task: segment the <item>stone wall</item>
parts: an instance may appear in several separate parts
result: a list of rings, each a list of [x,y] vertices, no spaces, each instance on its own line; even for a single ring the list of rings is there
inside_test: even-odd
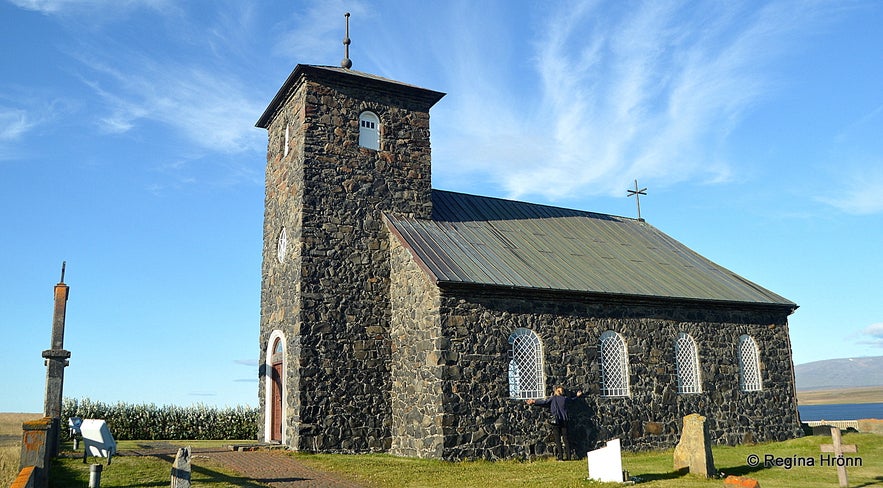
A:
[[[286,442],[293,447],[301,445],[298,428],[301,402],[299,379],[300,350],[301,298],[296,284],[301,273],[303,188],[306,85],[301,85],[293,93],[268,128],[268,142],[265,193],[265,212],[264,217],[261,298],[261,322],[259,339],[260,357],[259,388],[258,392],[261,416],[259,439],[265,439],[267,377],[269,373],[266,362],[270,336],[275,330],[284,333],[285,369],[284,385],[287,403],[283,409],[287,414],[283,431],[287,436]],[[288,241],[287,251],[281,263],[277,256],[278,236],[285,227]],[[285,154],[286,126],[288,130],[288,155]]]
[[[416,457],[441,458],[443,454],[445,421],[443,417],[442,376],[446,359],[445,352],[448,348],[447,339],[441,336],[439,309],[439,290],[416,264],[397,239],[391,239],[391,253],[392,273],[390,290],[392,307],[391,340],[391,358],[392,444],[390,452],[397,455]]]
[[[444,410],[446,415],[444,459],[528,457],[550,454],[553,445],[547,425],[548,410],[508,398],[508,335],[519,326],[535,331],[543,342],[547,394],[560,383],[572,394],[583,389],[585,398],[571,404],[570,445],[579,456],[612,438],[620,437],[624,448],[634,450],[669,447],[677,443],[682,416],[695,412],[707,417],[713,443],[733,445],[745,441],[775,441],[800,436],[786,311],[771,309],[740,310],[663,302],[612,302],[584,296],[558,298],[509,292],[503,294],[479,287],[443,288],[440,313],[443,334],[449,339],[443,375]],[[599,335],[606,330],[615,330],[627,340],[630,374],[630,397],[600,397]],[[674,361],[674,343],[679,332],[690,332],[698,346],[703,393],[678,395]],[[739,387],[737,345],[740,334],[752,335],[759,346],[764,390],[757,392],[742,392]]]
[[[386,211],[425,218],[431,215],[431,188],[428,104],[424,101],[403,96],[387,82],[359,83],[358,76],[311,69],[309,77],[301,78],[269,126],[261,337],[262,359],[266,355],[267,339],[274,329],[283,330],[290,347],[287,352],[288,443],[298,450],[351,452],[386,451],[391,447],[390,355],[389,240],[381,215]],[[381,145],[378,151],[359,147],[359,114],[369,109],[381,120]],[[288,231],[292,259],[280,264],[276,258],[276,239],[283,225]],[[289,155],[284,157],[285,125],[289,123]],[[266,381],[261,382],[262,402]]]

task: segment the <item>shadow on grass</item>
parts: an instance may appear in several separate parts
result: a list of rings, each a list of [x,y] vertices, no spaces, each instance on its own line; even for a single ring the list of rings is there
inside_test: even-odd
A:
[[[726,475],[744,476],[761,471],[767,468],[761,463],[756,466],[742,465],[726,468],[719,468],[718,471],[721,472],[728,474]]]
[[[677,479],[689,475],[688,468],[662,473],[649,473],[635,474],[643,482],[668,480]],[[724,468],[717,468],[718,474],[724,473],[726,475],[745,476],[765,469],[762,465],[756,466],[741,465],[739,466]]]
[[[236,475],[229,475],[209,468],[201,465],[191,464],[191,483],[195,484],[214,483],[227,483],[233,486],[245,488],[266,488],[264,483],[282,481],[302,481],[302,478],[257,480]],[[169,463],[170,469],[174,462],[175,456],[164,454],[150,456]],[[156,486],[158,485],[147,484],[143,485],[133,485],[131,486],[140,487]],[[162,486],[166,486],[170,482],[165,482]]]
[[[855,485],[856,488],[861,488],[871,486],[878,486],[883,485],[883,476],[879,476],[874,478],[875,481],[871,482],[869,482],[859,485]]]
[[[141,462],[133,466],[122,465],[122,459],[116,457],[110,466],[104,466],[101,485],[105,488],[128,487],[144,488],[169,486],[174,456],[164,455],[138,457],[134,456],[124,458],[152,459],[163,462],[160,466],[145,467]],[[54,459],[50,469],[49,488],[64,488],[74,486],[87,486],[89,479],[89,465],[73,459]],[[252,479],[236,475],[230,475],[208,467],[199,465],[192,465],[191,483],[195,485],[218,486],[249,488],[266,488],[266,485]],[[285,481],[299,481],[296,479],[289,480],[267,480],[262,482]]]
[[[632,475],[640,479],[642,483],[652,481],[668,480],[680,478],[686,475],[686,471],[670,471],[672,472],[660,473],[644,473],[638,474],[632,473]]]

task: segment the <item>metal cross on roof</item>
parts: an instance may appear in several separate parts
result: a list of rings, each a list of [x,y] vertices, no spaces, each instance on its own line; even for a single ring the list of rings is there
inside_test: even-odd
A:
[[[645,221],[641,218],[640,199],[640,195],[647,195],[647,188],[639,189],[638,186],[637,180],[634,181],[635,185],[634,190],[627,189],[628,197],[635,196],[636,198],[637,212],[637,216],[639,221]]]

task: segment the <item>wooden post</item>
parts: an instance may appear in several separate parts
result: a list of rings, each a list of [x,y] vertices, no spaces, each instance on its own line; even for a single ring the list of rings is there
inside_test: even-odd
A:
[[[826,453],[834,453],[835,458],[843,459],[843,453],[856,453],[857,449],[856,445],[843,445],[839,427],[831,427],[831,431],[833,444],[824,444],[820,446],[821,452]],[[836,459],[831,461],[837,466],[838,478],[840,487],[848,487],[848,482],[846,468],[846,463]]]

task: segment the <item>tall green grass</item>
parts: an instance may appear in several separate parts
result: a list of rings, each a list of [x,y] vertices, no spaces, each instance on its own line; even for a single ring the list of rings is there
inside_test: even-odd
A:
[[[136,439],[141,440],[212,440],[253,439],[257,437],[258,419],[258,408],[240,406],[223,408],[211,407],[199,404],[186,407],[170,405],[158,406],[154,404],[131,404],[123,403],[109,404],[84,398],[80,400],[68,398],[63,400],[62,419],[73,417],[104,419],[115,439],[120,440]]]

